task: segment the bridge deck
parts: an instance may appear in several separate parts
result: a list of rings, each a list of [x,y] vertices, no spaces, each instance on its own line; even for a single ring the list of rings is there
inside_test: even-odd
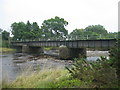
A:
[[[41,47],[44,46],[42,47],[49,46],[53,46],[58,47],[62,45],[64,45],[70,48],[110,48],[114,46],[116,42],[116,39],[103,39],[99,40],[74,40],[60,41],[31,41],[17,42],[12,42],[11,41],[12,45],[17,46],[21,46],[25,45],[32,46],[37,46],[35,47],[39,46]]]

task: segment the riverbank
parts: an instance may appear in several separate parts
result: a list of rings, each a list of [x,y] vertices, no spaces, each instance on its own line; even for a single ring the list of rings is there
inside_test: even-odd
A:
[[[81,88],[92,87],[93,89],[95,85],[93,84],[92,86],[91,84],[88,80],[84,81],[73,78],[70,77],[72,76],[66,77],[66,75],[70,75],[71,74],[67,72],[65,68],[66,66],[70,68],[74,62],[71,60],[59,60],[58,58],[47,55],[31,55],[20,53],[16,53],[14,54],[10,54],[3,56],[2,68],[4,71],[2,72],[4,77],[2,77],[3,87],[6,88],[72,88],[76,87]],[[87,56],[93,56],[95,57],[97,55],[103,56],[104,54],[105,56],[108,55],[108,51],[103,51],[105,52],[99,51],[87,51]],[[110,76],[109,79],[109,80],[113,78],[113,77],[114,76],[109,74],[114,74],[113,70],[109,73],[105,73],[105,78],[102,75],[103,79],[103,80],[106,79],[106,77]],[[50,51],[49,53],[53,54],[56,52],[57,54],[57,51],[53,50],[53,52]],[[91,77],[95,75],[90,71],[90,73],[89,73]],[[96,70],[96,75],[101,75],[102,74],[98,74]],[[84,72],[83,74],[79,75],[80,76],[84,76]],[[90,84],[88,85],[84,84],[86,83]],[[104,68],[104,69],[106,68],[106,64]],[[6,79],[9,78],[8,80],[3,80]],[[93,60],[93,58],[90,59]],[[98,67],[97,65],[96,69]],[[108,69],[106,69],[108,71],[109,67]],[[16,79],[14,78],[17,77]],[[100,76],[96,76],[98,77]],[[111,82],[110,80],[109,82]],[[89,62],[89,59],[88,60]],[[42,74],[43,73],[45,74]],[[104,76],[104,73],[103,74]],[[10,77],[11,76],[13,77]]]
[[[6,53],[15,52],[15,49],[10,48],[0,47],[0,53]]]
[[[56,67],[62,68],[67,67],[65,66],[69,67],[71,66],[74,60],[60,60],[58,56],[58,51],[52,50],[53,51],[48,51],[45,53],[44,51],[44,54],[40,55],[24,54],[26,53],[22,54],[24,53],[12,53],[14,54],[10,53],[8,54],[4,53],[1,55],[2,61],[2,69],[4,70],[3,73],[3,75],[4,73],[3,78],[7,78],[6,77],[11,81],[15,80],[17,76],[18,77],[20,74],[21,76],[21,72],[24,71],[25,68],[27,68],[31,67],[33,70],[33,71],[37,69],[38,68],[43,69],[58,68]],[[103,51],[89,51],[87,52],[87,56],[86,60],[91,61],[95,61],[100,58],[100,56],[106,53],[107,56],[107,51],[105,52],[106,51],[101,52]],[[98,56],[95,55],[97,54]]]
[[[33,73],[30,75],[26,77],[27,76],[23,76],[25,75],[19,77],[14,81],[10,83],[8,83],[4,81],[3,84],[3,88],[68,88],[75,87],[79,87],[81,83],[81,81],[77,79],[72,79],[70,75],[67,70],[63,69],[45,69],[47,70],[38,71],[40,72]]]
[[[116,70],[110,66],[109,67],[108,61],[103,58],[103,62],[96,63],[94,62],[91,64],[86,61],[86,62],[81,62],[82,59],[79,61],[82,63],[74,63],[74,70],[72,67],[71,69],[75,74],[70,73],[69,70],[68,70],[64,68],[59,68],[45,69],[39,70],[39,69],[33,72],[31,72],[31,68],[26,69],[24,73],[15,80],[11,82],[8,82],[4,80],[2,82],[2,88],[116,88],[118,87],[117,84]],[[98,67],[102,66],[101,69]],[[97,65],[93,67],[92,65]],[[86,65],[87,65],[87,67],[83,66]],[[77,67],[81,67],[82,68],[77,68]],[[99,68],[99,72],[98,70]]]

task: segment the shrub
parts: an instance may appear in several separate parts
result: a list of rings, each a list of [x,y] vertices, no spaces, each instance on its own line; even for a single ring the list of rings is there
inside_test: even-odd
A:
[[[120,37],[117,41],[117,42],[115,46],[116,47],[113,47],[110,51],[110,62],[112,67],[116,68],[116,70],[118,81],[119,87],[120,85]],[[120,35],[120,32],[119,33]]]
[[[100,59],[95,62],[89,62],[84,59],[76,60],[72,67],[70,68],[68,68],[66,67],[69,72],[70,72],[74,79],[75,78],[76,78],[82,81],[83,82],[85,82],[80,86],[83,86],[85,88],[87,87],[92,88],[90,87],[95,88],[108,87],[112,88],[110,87],[116,87],[117,80],[116,76],[116,72],[115,74],[116,71],[115,68],[111,67],[109,62],[110,61],[105,58],[105,57],[101,57],[101,59]]]

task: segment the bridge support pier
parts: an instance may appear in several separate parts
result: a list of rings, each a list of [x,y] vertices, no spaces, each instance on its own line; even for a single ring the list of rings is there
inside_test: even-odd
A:
[[[16,52],[22,53],[26,53],[33,54],[31,53],[35,54],[38,54],[43,53],[43,48],[41,47],[33,47],[26,45],[21,46],[16,47],[15,46]]]
[[[25,45],[23,45],[22,48],[22,53],[29,53],[29,46]]]
[[[18,53],[21,53],[22,51],[22,46],[16,46],[12,48],[16,49],[17,54]]]
[[[77,58],[86,57],[86,48],[68,48],[65,46],[61,46],[63,47],[60,47],[59,51],[59,55],[60,59],[72,59]]]

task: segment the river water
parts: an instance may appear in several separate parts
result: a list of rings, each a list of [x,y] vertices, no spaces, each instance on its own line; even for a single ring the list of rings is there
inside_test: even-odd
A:
[[[0,68],[1,69],[0,72],[1,73],[3,74],[0,74],[0,77],[3,77],[0,80],[0,82],[3,78],[3,80],[11,81],[16,79],[16,77],[20,76],[22,74],[27,72],[27,74],[32,71],[33,72],[34,72],[39,69],[40,70],[44,69],[57,68],[65,68],[63,67],[72,65],[72,61],[70,60],[60,60],[57,58],[51,56],[57,56],[58,55],[57,51],[46,51],[43,53],[48,54],[52,55],[50,56],[46,55],[31,55],[20,53],[9,54],[5,54],[0,56],[1,57],[0,62],[2,68]],[[108,51],[87,51],[87,60],[89,60],[90,62],[90,60],[94,61],[98,59],[99,58],[101,57],[99,56],[104,56],[108,57],[109,55]]]

